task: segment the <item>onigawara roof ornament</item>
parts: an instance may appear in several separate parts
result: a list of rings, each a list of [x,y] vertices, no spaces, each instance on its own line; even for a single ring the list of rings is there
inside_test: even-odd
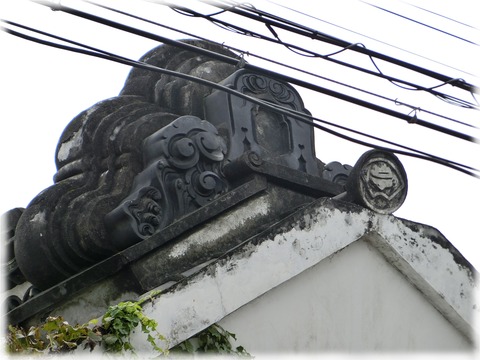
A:
[[[271,111],[268,104],[309,115],[298,92],[289,84],[188,51],[171,46],[159,46],[148,53],[140,60],[152,65],[197,76],[217,83],[264,102],[259,104],[194,82],[142,69],[132,69],[119,96],[99,102],[78,115],[68,124],[60,138],[56,151],[57,172],[54,177],[54,184],[36,196],[26,209],[16,210],[6,240],[13,248],[4,266],[7,270],[10,288],[25,280],[38,290],[29,292],[32,296],[80,273],[86,269],[138,244],[145,244],[119,261],[116,267],[120,268],[148,253],[152,248],[145,241],[188,216],[196,219],[171,233],[188,230],[266,187],[265,180],[302,193],[302,199],[281,211],[285,214],[309,199],[338,196],[346,201],[354,202],[381,214],[390,214],[399,208],[405,199],[407,191],[407,176],[399,160],[392,154],[375,150],[365,153],[354,167],[332,163],[326,165],[316,157],[313,127],[307,122],[300,122],[288,112]],[[208,42],[186,40],[188,44],[220,53],[237,56],[221,46]],[[173,239],[167,235],[155,243],[156,248]],[[28,297],[14,304],[28,301]]]

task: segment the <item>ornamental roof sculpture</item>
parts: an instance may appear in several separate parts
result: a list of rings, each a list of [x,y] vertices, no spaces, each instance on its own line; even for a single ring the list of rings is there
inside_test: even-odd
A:
[[[56,151],[57,172],[52,186],[39,193],[25,209],[14,209],[4,215],[7,232],[4,236],[10,255],[3,265],[7,272],[9,289],[26,281],[33,286],[22,299],[12,297],[9,304],[14,319],[23,320],[22,303],[42,292],[100,263],[104,264],[105,274],[116,271],[213,216],[241,201],[265,186],[262,178],[298,190],[310,199],[323,196],[334,197],[359,204],[379,213],[389,214],[401,207],[407,192],[406,172],[395,155],[374,150],[365,153],[353,168],[336,162],[326,165],[316,157],[312,125],[295,118],[295,112],[310,115],[298,93],[292,86],[270,77],[220,62],[194,52],[166,45],[155,48],[143,56],[142,62],[209,80],[262,101],[255,103],[226,92],[173,76],[141,69],[131,71],[119,96],[99,102],[78,115],[68,124],[60,138]],[[187,44],[231,56],[236,55],[213,43],[186,40]],[[280,211],[278,217],[307,202],[303,198]],[[145,241],[163,232],[163,238],[155,241]],[[294,112],[272,111],[272,105]],[[184,268],[199,265],[193,262]],[[202,254],[197,263],[206,259]]]

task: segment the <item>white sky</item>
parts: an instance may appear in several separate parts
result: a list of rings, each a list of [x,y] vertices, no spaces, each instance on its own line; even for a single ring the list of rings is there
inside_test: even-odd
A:
[[[118,94],[130,69],[126,66],[40,45],[0,32],[1,53],[0,62],[0,149],[2,168],[2,178],[0,198],[0,214],[14,207],[24,207],[43,189],[53,184],[55,147],[62,131],[72,118],[95,103]],[[361,42],[368,48],[479,85],[479,78],[452,68],[479,75],[480,48],[383,12],[357,0],[315,1],[276,1],[332,23],[434,60],[430,61],[301,14],[288,12],[265,1],[249,1],[259,8],[274,12],[283,11],[288,18],[329,34],[354,43]],[[480,195],[480,180],[441,166],[400,155],[409,177],[409,192],[405,203],[396,216],[437,227],[476,268],[480,270],[480,253],[477,249]],[[473,124],[480,124],[478,112],[447,104],[428,94],[400,89],[384,80],[376,79],[319,59],[307,59],[278,46],[227,32],[200,19],[193,19],[177,14],[166,7],[137,0],[104,0],[106,4],[118,4],[119,8],[240,48],[285,62],[401,101]],[[386,115],[382,115],[336,99],[297,88],[301,92],[307,108],[317,117],[375,135],[443,157],[480,168],[479,145],[451,138]],[[0,17],[46,31],[135,59],[159,44],[154,42],[88,22],[32,2],[19,0],[1,0]],[[473,41],[480,44],[480,31],[465,26],[421,10],[408,3],[419,6],[480,28],[475,0],[431,1],[370,0],[372,2]],[[368,149],[316,131],[317,157],[325,162],[338,161],[352,165]],[[438,81],[400,70],[378,60],[377,65],[385,73],[427,86],[438,85]],[[408,114],[411,110],[317,79],[304,79]],[[291,40],[324,55],[339,49],[312,40],[295,37]],[[433,118],[420,110],[419,118],[480,137],[480,131]],[[347,51],[334,57],[374,70],[369,58]],[[184,36],[122,18],[125,22],[162,35],[178,39]],[[437,89],[473,102],[472,97],[448,86]],[[246,61],[263,66],[268,65],[248,55]],[[247,27],[254,26],[245,20],[239,22],[233,17],[224,17]],[[198,1],[183,1],[184,6],[199,6]],[[269,35],[265,27],[256,27],[257,31]],[[197,9],[214,12],[214,8],[203,6]],[[288,34],[278,33],[283,40],[289,40]],[[66,5],[79,3],[73,0],[61,2]],[[106,16],[106,11],[94,10]]]

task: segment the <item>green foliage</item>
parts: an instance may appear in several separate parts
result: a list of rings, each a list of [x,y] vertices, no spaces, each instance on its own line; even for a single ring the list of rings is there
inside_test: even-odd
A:
[[[8,325],[7,342],[7,350],[11,353],[61,353],[71,351],[83,344],[84,348],[89,347],[92,351],[98,344],[103,344],[107,352],[135,351],[130,341],[130,333],[139,325],[147,336],[147,340],[155,351],[164,354],[168,352],[158,346],[157,340],[166,340],[156,330],[157,324],[155,320],[149,318],[143,314],[141,305],[147,300],[143,299],[137,302],[122,302],[117,305],[109,307],[102,319],[102,324],[97,326],[97,320],[92,320],[86,324],[72,326],[61,317],[48,317],[45,323],[38,326],[33,326],[26,330],[20,327]]]
[[[201,332],[179,344],[170,350],[173,353],[187,353],[191,354],[196,353],[208,353],[225,354],[252,357],[241,345],[233,349],[231,342],[231,339],[236,340],[235,334],[229,332],[217,324],[213,324]]]
[[[43,325],[35,327],[33,326],[26,330],[20,327],[8,326],[7,341],[7,350],[12,353],[48,353],[50,352],[57,353],[67,352],[77,348],[82,342],[86,348],[89,345],[92,350],[102,339],[102,335],[98,327],[91,327],[87,324],[75,326],[71,326],[61,317],[48,317]]]
[[[140,324],[143,332],[147,334],[147,339],[154,349],[162,353],[165,352],[156,344],[156,339],[165,340],[156,330],[157,325],[156,321],[147,317],[143,314],[141,305],[137,302],[132,302],[122,302],[114,306],[110,306],[105,314],[102,318],[103,328],[106,333],[103,338],[107,352],[119,352],[123,350],[127,350],[134,351],[130,341],[130,333]],[[156,334],[156,338],[152,336],[152,332]]]
[[[102,318],[102,322],[98,326],[98,320],[94,319],[85,324],[72,326],[61,317],[48,317],[44,323],[38,326],[33,326],[26,330],[21,327],[8,326],[7,341],[7,349],[9,353],[21,353],[25,354],[42,353],[65,353],[76,349],[80,346],[87,347],[92,351],[97,345],[102,345],[107,352],[116,353],[128,351],[134,353],[134,349],[130,341],[130,334],[140,325],[142,332],[146,334],[147,340],[155,351],[162,355],[168,355],[169,351],[163,349],[157,344],[157,340],[166,341],[164,337],[156,331],[157,324],[155,320],[149,318],[143,314],[142,304],[148,300],[152,300],[156,293],[136,302],[126,301],[110,307]],[[174,347],[170,352],[187,354],[200,353],[206,353],[229,354],[243,356],[251,356],[242,346],[233,348],[230,342],[231,338],[236,341],[235,334],[228,332],[215,323],[198,334]]]

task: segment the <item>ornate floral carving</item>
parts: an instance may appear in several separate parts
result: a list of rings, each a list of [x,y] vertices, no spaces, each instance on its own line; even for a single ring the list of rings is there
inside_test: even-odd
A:
[[[131,194],[122,201],[120,205],[106,216],[106,223],[109,231],[111,240],[116,248],[124,248],[150,236],[176,219],[206,204],[227,190],[227,183],[221,174],[221,165],[224,159],[227,149],[223,139],[218,135],[215,126],[195,116],[182,116],[171,123],[145,139],[143,148],[145,169],[136,176]]]

